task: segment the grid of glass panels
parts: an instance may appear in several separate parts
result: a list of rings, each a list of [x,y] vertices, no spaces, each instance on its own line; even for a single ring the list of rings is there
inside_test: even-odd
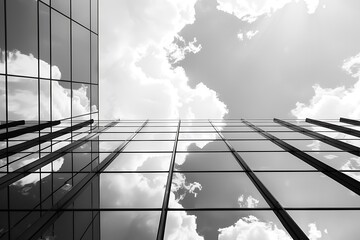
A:
[[[37,123],[46,121],[63,120],[87,120],[91,119],[98,120],[98,4],[98,0],[50,0],[34,1],[12,0],[0,0],[0,122],[7,122],[19,120],[31,121]]]
[[[54,216],[44,230],[39,232],[37,236],[46,239],[115,239],[234,239],[238,238],[249,239],[256,237],[260,239],[293,239],[291,228],[278,213],[280,207],[309,240],[315,235],[324,239],[357,239],[359,232],[356,221],[360,215],[360,157],[360,151],[350,151],[352,147],[357,148],[358,137],[352,136],[359,130],[358,126],[337,121],[325,121],[352,130],[346,134],[302,121],[285,120],[297,126],[330,137],[334,142],[324,142],[325,137],[313,138],[271,120],[143,120],[125,120],[113,122],[114,126],[104,129],[98,134],[73,149],[61,150],[61,157],[55,157],[50,164],[41,167],[41,173],[33,170],[23,178],[19,178],[1,190],[2,196],[6,196],[1,206],[2,221],[0,229],[14,229],[10,231],[1,230],[3,234],[21,234],[25,228],[37,230],[39,219],[43,219],[53,212]],[[318,162],[331,167],[336,174],[340,173],[349,178],[340,180]],[[348,151],[333,146],[339,142],[347,143]],[[108,125],[112,121],[99,121],[99,129]],[[312,157],[316,164],[312,165],[305,162]],[[260,130],[276,138],[271,139],[264,134]],[[275,207],[271,199],[275,199],[279,205]],[[307,154],[299,158],[295,153]],[[280,146],[291,146],[297,149],[292,149]],[[70,229],[70,233],[64,233],[64,229]],[[16,171],[7,174],[17,175]],[[69,200],[65,205],[64,198]]]

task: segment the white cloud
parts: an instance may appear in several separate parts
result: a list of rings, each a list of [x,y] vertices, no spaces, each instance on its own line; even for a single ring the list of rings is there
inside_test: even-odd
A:
[[[258,220],[255,216],[250,216],[239,219],[234,225],[224,228],[219,229],[219,235],[218,240],[234,240],[232,239],[240,240],[255,240],[259,239],[264,240],[288,240],[293,239],[283,230],[278,228],[274,223],[270,222],[262,222]]]
[[[308,225],[309,229],[310,228],[308,237],[309,237],[310,240],[316,240],[321,238],[322,236],[322,235],[321,231],[317,229],[317,227],[315,223],[311,223],[309,224]]]
[[[355,56],[349,58],[345,60],[344,61],[342,68],[350,75],[351,75],[354,77],[360,77],[360,53]]]
[[[101,77],[100,106],[102,117],[110,119],[123,118],[222,118],[228,111],[224,103],[220,101],[216,93],[201,83],[193,89],[188,84],[188,78],[183,68],[179,67],[173,68],[169,62],[167,49],[171,44],[178,33],[186,24],[192,24],[195,19],[195,12],[194,5],[197,0],[179,0],[129,1],[117,1],[113,0],[102,3],[101,11],[103,11],[100,29]],[[192,42],[184,52],[176,50],[179,58],[188,51],[195,52],[201,49]]]
[[[248,31],[244,33],[240,31],[238,35],[237,36],[240,40],[241,41],[246,40],[244,39],[250,40],[259,32],[258,30],[254,31],[255,30],[251,30],[249,31]]]
[[[197,198],[197,190],[200,191],[202,190],[202,186],[201,184],[197,182],[189,183],[186,182],[186,178],[184,174],[180,173],[176,173],[173,175],[172,186],[172,191],[175,192],[182,192],[177,199],[173,199],[175,200],[174,202],[170,202],[170,206],[174,208],[174,204],[177,205],[179,201],[184,199],[187,193],[193,194],[195,198],[196,196]]]
[[[259,202],[260,201],[256,199],[250,195],[249,195],[245,200],[244,195],[240,195],[242,196],[239,196],[238,201],[239,206],[243,208],[253,208],[257,207],[257,206]]]
[[[195,54],[199,52],[202,47],[199,43],[196,47],[195,44],[197,43],[197,39],[195,38],[190,42],[186,43],[183,37],[179,36],[175,36],[175,38],[178,43],[173,42],[166,48],[168,52],[169,60],[173,64],[178,62],[184,59],[186,54],[191,53]],[[183,46],[179,46],[180,43]]]
[[[12,185],[17,186],[24,187],[25,185],[32,184],[36,184],[39,180],[44,178],[50,175],[52,171],[54,172],[58,171],[60,169],[64,162],[64,158],[60,157],[52,162],[53,167],[51,167],[51,165],[52,164],[48,164],[42,168],[41,167],[42,172],[40,176],[39,171],[40,170],[36,170],[35,173],[30,174],[19,180],[13,183]],[[30,158],[32,159],[28,159],[21,161],[19,168],[28,164],[38,159],[39,158]],[[24,192],[24,190],[21,192],[26,195],[26,193],[33,187],[31,186],[27,186]]]
[[[360,170],[360,158],[358,157],[353,157],[344,164],[340,169],[341,170]],[[344,173],[357,180],[360,181],[360,173],[358,172],[344,172]]]
[[[297,2],[300,0],[217,0],[218,5],[217,9],[233,15],[237,17],[241,20],[250,23],[256,21],[260,16],[265,15],[270,16],[276,11],[281,9],[289,3],[293,2]],[[305,3],[308,9],[308,14],[314,14],[319,4],[319,0],[304,0]]]
[[[164,239],[169,240],[201,240],[205,239],[201,236],[199,236],[196,230],[197,228],[196,220],[196,216],[192,215],[188,215],[186,212],[182,211],[174,211],[168,213],[167,221]]]
[[[323,88],[317,84],[313,86],[315,93],[307,105],[303,103],[297,102],[296,107],[290,112],[295,116],[300,119],[307,118],[305,117],[312,118],[325,119],[342,117],[355,118],[355,119],[360,118],[360,79],[359,74],[360,64],[360,53],[354,57],[348,59],[344,62],[343,69],[353,76],[359,78],[353,87],[347,88],[343,87],[329,88]]]
[[[9,99],[9,118],[31,120],[37,119],[38,99],[38,87],[37,80],[19,78],[17,77],[9,77],[8,97]],[[37,76],[37,69],[38,59],[30,55],[23,54],[17,50],[9,53],[8,67],[9,73],[27,76]],[[52,81],[52,103],[53,119],[62,119],[70,116],[71,107],[70,106],[71,97],[70,90],[60,85],[58,81]],[[83,85],[78,89],[73,89],[73,115],[81,115],[90,111],[90,101],[86,93],[87,86]],[[50,115],[50,102],[49,85],[45,84],[46,80],[40,85],[40,95],[41,119],[48,120]],[[40,60],[41,77],[49,77],[51,68],[53,79],[61,79],[61,72],[57,66],[52,66],[50,69],[50,65],[44,61]],[[0,92],[5,95],[5,89],[0,88]],[[0,112],[5,112],[5,110],[1,108]],[[0,61],[0,65],[4,65],[4,63]],[[94,111],[97,106],[93,106]]]
[[[319,5],[319,1],[321,0],[304,0],[306,4],[308,9],[308,13],[311,14],[315,13]]]

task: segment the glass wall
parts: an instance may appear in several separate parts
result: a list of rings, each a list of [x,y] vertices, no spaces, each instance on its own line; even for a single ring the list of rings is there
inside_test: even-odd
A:
[[[26,239],[32,234],[39,239],[190,239],[312,239],[316,236],[326,239],[357,239],[360,233],[356,223],[360,213],[360,148],[356,145],[359,126],[337,121],[325,127],[302,121],[242,120],[180,120],[129,121],[100,121],[98,131],[85,134],[86,138],[66,146],[67,138],[62,136],[52,141],[51,147],[58,150],[57,154],[50,153],[46,158],[37,159],[38,149],[30,148],[12,155],[9,165],[3,162],[0,169],[4,169],[0,182],[0,192],[3,200],[0,206],[2,235],[13,238],[18,237]],[[73,132],[83,136],[86,127]]]

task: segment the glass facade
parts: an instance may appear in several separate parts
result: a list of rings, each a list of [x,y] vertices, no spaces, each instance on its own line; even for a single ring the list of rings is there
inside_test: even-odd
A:
[[[46,121],[65,120],[98,120],[98,20],[98,0],[52,0],[44,1],[0,0],[0,92],[1,96],[0,111],[0,121],[5,122],[20,120],[31,121],[36,124]]]
[[[357,239],[360,233],[356,221],[360,215],[360,149],[357,143],[360,132],[360,122],[347,119],[319,121],[309,119],[302,121],[273,119],[275,120],[139,120],[100,121],[88,132],[90,122],[78,121],[79,128],[73,131],[73,139],[66,138],[68,131],[51,142],[43,142],[44,146],[53,146],[43,153],[37,146],[29,148],[19,146],[33,141],[28,132],[13,138],[15,130],[26,128],[22,125],[7,128],[14,130],[7,133],[13,143],[1,154],[11,159],[15,156],[23,157],[8,162],[2,161],[3,172],[0,179],[1,203],[1,220],[0,233],[3,239],[207,239],[311,239],[315,236],[322,236],[321,239]]]
[[[233,119],[221,120],[121,120],[115,121],[99,120],[98,41],[98,0],[0,0],[0,239],[90,239],[172,240],[183,239],[227,240],[232,239],[339,239],[356,240],[360,234],[356,223],[360,215],[360,121],[350,119],[328,120]]]

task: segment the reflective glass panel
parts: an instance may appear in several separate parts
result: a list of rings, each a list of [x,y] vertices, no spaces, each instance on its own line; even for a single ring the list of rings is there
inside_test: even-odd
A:
[[[171,190],[175,197],[175,199],[171,199],[170,206],[176,208],[224,208],[243,208],[268,207],[267,204],[245,173],[202,173],[174,173]]]
[[[58,67],[58,69],[52,70],[52,78],[66,80],[70,80],[70,20],[64,16],[53,10],[51,12],[51,22],[52,26],[51,30],[52,50],[52,65]]]
[[[177,153],[175,160],[175,169],[178,171],[205,171],[212,170],[216,171],[229,170],[236,170],[243,171],[239,164],[231,153],[225,153],[227,152],[219,153],[214,152],[212,153],[195,152],[193,153]]]
[[[203,239],[236,240],[276,240],[290,240],[292,239],[272,211],[185,211],[169,211],[167,217],[165,232],[165,239]]]
[[[212,141],[214,142],[208,141],[179,141],[177,147],[177,151],[229,151],[229,150],[226,144],[222,141]]]
[[[148,173],[144,174],[136,173],[102,173],[100,176],[100,208],[158,208],[162,206],[165,187],[167,177],[167,173]]]
[[[236,151],[284,151],[283,149],[276,145],[272,142],[268,140],[261,140],[261,141],[254,140],[252,141],[229,141],[230,144],[234,147]]]
[[[101,218],[100,222],[101,226],[101,240],[113,240],[115,235],[118,240],[139,239],[155,240],[156,238],[160,217],[161,212],[149,211],[105,211],[101,213]]]
[[[74,22],[72,24],[72,62],[72,72],[73,76],[72,80],[81,82],[90,83],[90,32],[78,24]]]
[[[264,173],[256,172],[256,174],[264,184],[280,203],[284,207],[351,207],[360,207],[360,200],[359,196],[328,177],[321,173],[307,172],[295,173],[297,172],[290,172]]]
[[[170,153],[122,153],[117,156],[114,160],[104,171],[122,171],[127,170],[136,171],[168,171],[172,154]]]
[[[148,151],[172,151],[173,149],[174,142],[172,141],[133,141],[129,143],[124,150],[124,152],[129,151],[137,151],[141,152]]]
[[[72,18],[77,21],[81,24],[88,28],[90,28],[90,0],[73,0],[71,1],[72,5]]]

